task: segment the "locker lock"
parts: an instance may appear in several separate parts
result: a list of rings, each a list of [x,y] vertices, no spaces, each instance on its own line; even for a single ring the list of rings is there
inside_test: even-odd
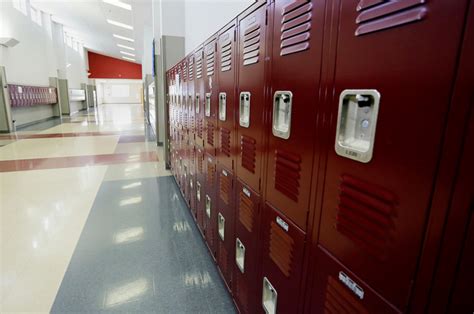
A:
[[[339,106],[335,146],[335,150],[338,155],[361,162],[366,163],[372,159],[378,113],[379,108],[380,96],[378,90],[344,90],[341,94],[339,100]]]

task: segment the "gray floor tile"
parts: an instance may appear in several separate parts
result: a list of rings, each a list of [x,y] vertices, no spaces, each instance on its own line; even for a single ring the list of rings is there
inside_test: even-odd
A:
[[[102,184],[52,308],[52,313],[75,312],[186,313],[235,313],[235,308],[213,262],[172,177],[161,177],[136,180],[118,181],[109,181]],[[141,182],[141,186],[124,190],[123,186],[133,182]]]

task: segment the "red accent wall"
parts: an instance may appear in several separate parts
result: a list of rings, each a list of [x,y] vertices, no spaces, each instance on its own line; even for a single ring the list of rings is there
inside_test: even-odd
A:
[[[114,58],[88,51],[89,69],[90,74],[88,78],[101,78],[124,79],[142,79],[142,69],[141,64],[138,64]]]

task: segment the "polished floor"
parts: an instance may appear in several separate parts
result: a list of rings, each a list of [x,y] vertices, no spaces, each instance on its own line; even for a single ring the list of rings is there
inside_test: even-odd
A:
[[[146,125],[141,105],[122,104],[118,105],[102,105],[96,110],[91,109],[61,121],[53,120],[29,127],[12,134],[0,134],[1,301],[0,313],[30,312],[43,313],[85,312],[172,313],[234,313],[235,309],[213,262],[170,174],[165,168],[161,152]]]

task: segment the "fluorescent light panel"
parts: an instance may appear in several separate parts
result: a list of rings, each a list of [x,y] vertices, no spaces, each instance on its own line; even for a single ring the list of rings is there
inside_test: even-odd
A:
[[[125,9],[130,11],[132,9],[131,5],[118,0],[103,0],[103,2],[109,4]]]
[[[122,58],[130,61],[137,61],[135,59],[123,56],[122,57]]]
[[[127,41],[132,42],[134,42],[134,39],[133,39],[123,36],[115,34],[113,34],[113,37]]]
[[[108,19],[107,20],[108,23],[113,25],[116,26],[131,30],[133,30],[133,27],[130,25],[126,24],[116,21]]]
[[[134,52],[135,48],[127,46],[121,44],[117,44],[117,46],[125,49],[133,50]]]
[[[130,56],[135,57],[135,54],[129,53],[124,51],[120,51],[120,53]]]

